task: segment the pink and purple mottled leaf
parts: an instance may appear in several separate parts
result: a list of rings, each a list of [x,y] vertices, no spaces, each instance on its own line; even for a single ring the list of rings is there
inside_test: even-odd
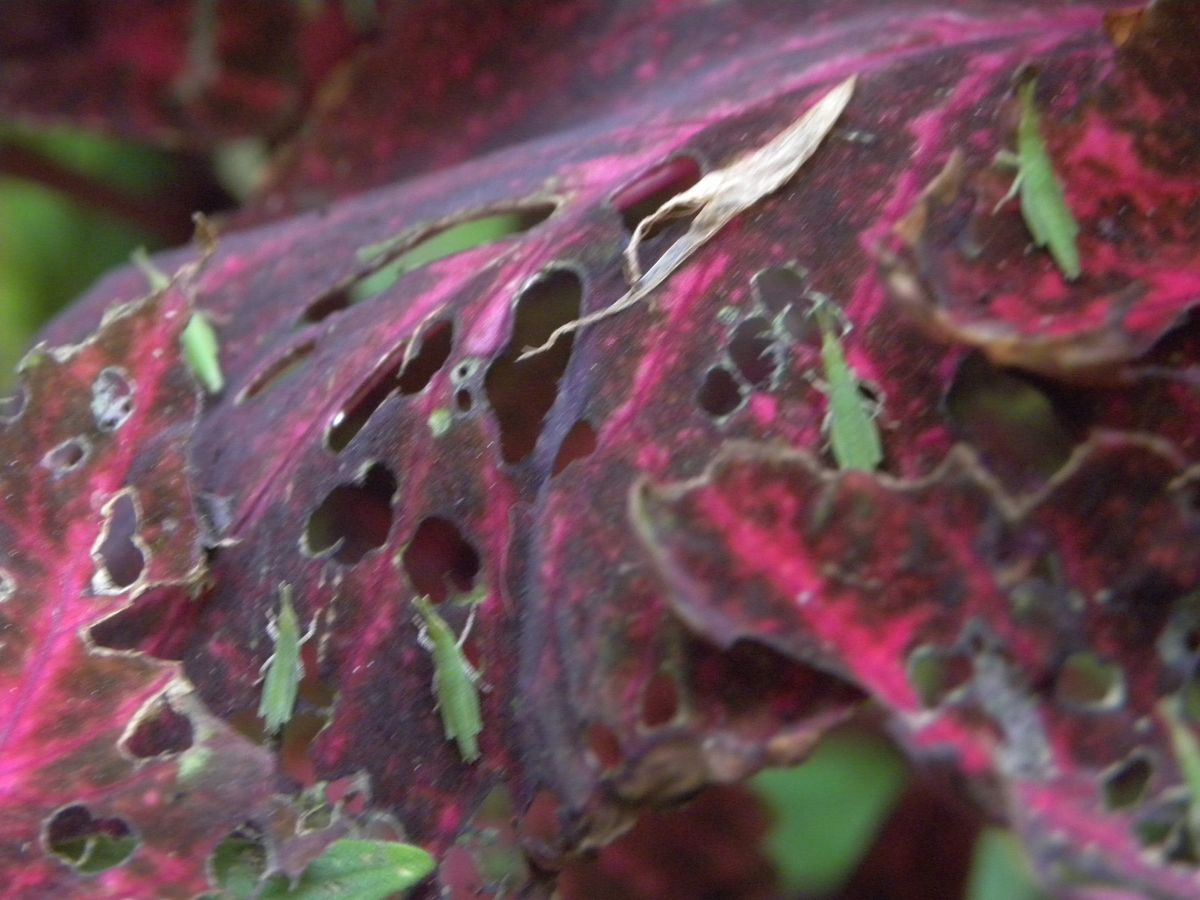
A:
[[[444,856],[440,885],[479,883],[497,853],[521,879],[621,835],[644,809],[799,758],[869,696],[918,760],[935,755],[996,792],[1047,876],[1185,898],[1197,893],[1196,854],[1181,834],[1180,773],[1156,709],[1163,696],[1195,693],[1198,553],[1195,489],[1200,231],[1197,45],[1170,36],[1197,23],[1194,6],[1167,0],[1129,19],[1115,2],[905,4],[753,2],[451,4],[440,0],[396,11],[298,139],[262,204],[245,212],[198,278],[197,301],[220,331],[224,392],[206,399],[194,432],[162,411],[119,445],[129,471],[76,458],[66,389],[35,396],[49,415],[5,431],[36,479],[4,502],[5,541],[26,561],[69,560],[61,601],[73,624],[22,640],[58,666],[144,666],[139,704],[161,690],[174,659],[211,717],[251,732],[276,585],[292,584],[298,621],[318,623],[276,765],[304,788],[356,778],[363,815],[390,816],[410,838]],[[851,73],[859,79],[851,102],[799,175],[727,222],[643,304],[519,359],[565,323],[606,308],[629,290],[621,258],[639,221],[702,178],[767,141]],[[1069,284],[1031,241],[1017,209],[991,213],[1011,176],[992,164],[1018,125],[1011,79],[1036,66],[1042,132],[1078,224],[1082,277]],[[804,312],[818,302],[838,307],[853,327],[841,341],[847,367],[878,407],[883,470],[838,472],[825,451],[820,332]],[[466,766],[430,699],[431,666],[411,614],[413,597],[429,594],[455,635],[478,610],[464,656],[485,675],[478,762]],[[201,603],[103,593],[83,601],[103,508],[125,486],[139,499],[107,507],[121,561],[100,585],[121,589],[137,549],[151,581],[187,581],[198,532],[172,504],[194,495],[205,510],[209,576]],[[112,306],[142,293],[133,269],[112,274],[46,332],[57,343],[84,340]],[[116,346],[117,318],[100,333],[121,367],[165,365],[166,333]],[[507,223],[445,256],[426,243],[466,222]],[[48,500],[56,467],[105,484]],[[111,612],[98,646],[145,656],[90,654],[75,631]],[[649,268],[687,227],[676,223],[640,243]],[[50,621],[56,597],[13,606],[32,622]],[[429,65],[436,34],[455,34],[454,59]],[[38,678],[38,664],[18,661],[12,679]],[[159,260],[168,270],[195,255],[185,248]],[[94,820],[118,814],[86,796]],[[37,773],[17,770],[12,790],[25,789]],[[294,875],[315,849],[288,857]],[[327,209],[277,218],[337,197]]]

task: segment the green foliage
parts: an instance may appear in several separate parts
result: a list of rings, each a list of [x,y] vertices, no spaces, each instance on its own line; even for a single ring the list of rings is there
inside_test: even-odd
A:
[[[419,242],[412,248],[355,283],[350,290],[351,301],[358,302],[371,298],[391,288],[405,273],[464,251],[494,242],[522,230],[522,217],[511,212],[472,219],[447,228]],[[397,244],[394,239],[359,249],[358,256],[366,262],[386,255]]]
[[[103,832],[99,832],[85,836],[59,841],[51,845],[51,851],[61,857],[84,873],[98,873],[122,864],[133,852],[137,846],[137,839],[132,834],[116,837]]]
[[[266,863],[262,845],[249,839],[232,838],[225,841],[217,848],[212,861],[213,877],[223,897],[239,900],[279,900],[286,897],[295,900],[382,900],[413,887],[428,877],[436,867],[433,857],[418,846],[388,841],[343,839],[331,843],[323,854],[313,861],[293,886],[282,874],[263,880]]]
[[[1180,770],[1189,795],[1188,824],[1194,838],[1200,835],[1200,744],[1191,728],[1184,720],[1180,712],[1179,701],[1175,698],[1167,698],[1159,703],[1159,713],[1168,730],[1176,763]]]
[[[763,770],[750,781],[774,815],[775,825],[767,839],[767,850],[778,869],[786,892],[820,895],[834,890],[848,878],[872,842],[874,836],[908,781],[905,765],[894,749],[879,739],[849,734],[834,734],[824,740],[806,762],[795,768]]]
[[[972,870],[966,894],[967,900],[1049,900],[1034,882],[1029,864],[1014,836],[1006,830],[993,827],[984,830],[977,840],[973,857]]]
[[[0,177],[0,390],[13,381],[15,366],[39,327],[107,270],[124,263],[134,248],[148,242],[148,236],[109,215],[83,208],[56,191],[25,180]],[[35,151],[59,164],[109,185],[133,192],[150,192],[167,178],[166,158],[155,152],[82,132],[59,130],[38,133],[0,126],[0,153],[5,144]]]

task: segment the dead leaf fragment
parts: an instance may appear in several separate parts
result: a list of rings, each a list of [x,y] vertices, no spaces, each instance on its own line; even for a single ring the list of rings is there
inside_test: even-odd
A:
[[[687,259],[713,237],[735,216],[783,186],[815,152],[845,109],[854,91],[857,76],[852,75],[826,94],[798,120],[765,145],[724,168],[708,173],[689,189],[672,197],[638,224],[625,252],[626,262],[635,281],[628,291],[612,305],[561,326],[540,346],[526,350],[519,359],[524,359],[550,349],[560,337],[624,311],[639,302],[660,285]],[[690,227],[645,273],[641,273],[637,258],[637,250],[644,235],[659,221],[689,214],[697,212]]]

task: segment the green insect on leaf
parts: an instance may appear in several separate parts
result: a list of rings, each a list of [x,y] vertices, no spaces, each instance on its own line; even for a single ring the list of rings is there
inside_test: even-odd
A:
[[[821,333],[821,355],[827,388],[828,410],[827,425],[832,453],[839,468],[843,470],[875,471],[883,460],[882,444],[874,417],[861,390],[859,380],[847,362],[841,342],[839,325],[835,313],[825,300],[815,303],[812,311]]]
[[[205,315],[199,311],[195,311],[181,334],[181,343],[185,360],[198,379],[208,392],[215,394],[222,390],[224,381],[219,361],[219,341],[215,330]]]
[[[1018,89],[1021,106],[1021,115],[1018,125],[1016,163],[1019,172],[1011,190],[1001,201],[1001,205],[1019,191],[1022,216],[1037,246],[1047,249],[1062,273],[1069,281],[1078,278],[1082,270],[1077,245],[1078,225],[1066,203],[1061,183],[1056,174],[1041,131],[1035,99],[1036,79],[1028,78]]]
[[[280,586],[280,607],[278,615],[268,622],[267,630],[274,642],[274,651],[265,665],[266,670],[258,712],[269,734],[275,734],[292,718],[300,683],[304,675],[304,667],[301,655],[301,648],[315,630],[315,619],[307,634],[301,636],[298,619],[292,604],[292,593],[290,585],[284,584]]]
[[[467,631],[458,639],[427,597],[416,597],[413,602],[419,615],[420,641],[430,652],[435,670],[433,688],[446,739],[456,741],[463,762],[474,763],[479,757],[478,736],[482,730],[482,723],[478,684],[478,676],[462,650]]]

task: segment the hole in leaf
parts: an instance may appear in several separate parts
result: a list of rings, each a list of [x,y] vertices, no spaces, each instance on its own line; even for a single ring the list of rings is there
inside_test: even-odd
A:
[[[134,408],[134,386],[123,371],[114,367],[106,367],[98,375],[92,386],[91,410],[99,430],[106,432],[116,431],[130,418]]]
[[[124,742],[124,749],[136,758],[149,758],[177,754],[191,747],[193,742],[193,727],[189,718],[175,711],[165,699],[160,696],[146,714],[142,716]]]
[[[349,565],[356,563],[367,553],[385,544],[392,522],[392,501],[397,487],[395,479],[382,463],[374,463],[357,483],[341,484],[334,488],[309,518],[305,532],[306,549],[311,555],[318,556],[331,551],[334,560]]]
[[[402,553],[403,564],[410,582],[417,594],[429,596],[436,604],[444,601],[451,590],[463,593],[470,591],[481,566],[480,556],[472,544],[465,539],[456,525],[445,518],[430,516],[421,521],[412,539]]]
[[[299,371],[315,348],[315,341],[308,341],[290,349],[272,362],[253,377],[248,386],[237,399],[238,403],[246,402],[277,386]]]
[[[315,740],[328,723],[335,696],[332,686],[320,678],[317,641],[309,640],[300,647],[303,675],[297,687],[297,710],[283,727],[279,748],[279,764],[283,773],[306,788],[316,784],[317,776],[312,750]]]
[[[97,646],[120,651],[136,650],[161,660],[179,660],[195,635],[196,622],[204,604],[190,599],[185,589],[173,586],[153,588],[143,593],[130,605],[92,626],[89,631],[90,640]]]
[[[722,417],[734,411],[742,401],[742,389],[729,371],[722,367],[715,367],[709,370],[698,393],[697,401],[705,412],[714,417]]]
[[[977,449],[986,463],[1008,481],[1021,484],[1031,479],[1046,479],[1061,467],[1072,451],[1075,441],[1070,429],[1058,414],[1050,398],[1030,381],[1013,373],[993,367],[982,354],[973,353],[961,363],[945,399],[947,413],[957,434]]]
[[[144,564],[144,555],[133,541],[137,528],[137,511],[131,494],[127,492],[116,498],[110,507],[106,534],[97,551],[108,583],[117,588],[124,589],[135,583],[141,574]]]
[[[1106,807],[1111,810],[1126,809],[1135,806],[1142,800],[1153,772],[1153,765],[1145,752],[1137,751],[1105,773],[1103,777],[1103,788]]]
[[[341,452],[361,430],[373,414],[394,391],[407,395],[416,393],[423,389],[447,360],[452,347],[453,329],[451,322],[436,322],[419,338],[421,342],[419,351],[405,363],[386,367],[382,375],[376,377],[335,415],[327,437],[328,446],[335,452]]]
[[[222,897],[253,897],[259,894],[267,865],[267,856],[264,843],[248,826],[235,831],[217,845],[210,860],[211,881],[220,889]]]
[[[453,327],[451,322],[441,321],[435,323],[420,337],[421,343],[417,354],[409,360],[400,373],[396,383],[401,394],[409,395],[418,393],[424,389],[445,363],[451,352],[453,340]]]
[[[732,335],[729,346],[730,357],[747,383],[757,386],[767,385],[778,367],[769,323],[761,317],[752,317],[739,324]]]
[[[1056,699],[1063,704],[1081,709],[1097,711],[1114,709],[1121,704],[1124,698],[1124,675],[1120,667],[1113,663],[1106,662],[1090,651],[1081,651],[1072,654],[1066,659],[1059,671],[1055,686]]]
[[[643,692],[642,705],[642,722],[649,727],[658,727],[666,724],[675,718],[679,708],[678,690],[675,679],[667,673],[659,672],[652,677]]]
[[[694,158],[681,156],[666,161],[642,173],[631,183],[619,189],[611,198],[611,202],[620,214],[625,228],[632,233],[642,220],[656,212],[662,205],[673,197],[691,188],[701,177],[700,167]],[[657,229],[652,229],[651,233],[657,233]]]
[[[467,854],[456,872],[452,874],[444,864],[439,870],[439,878],[448,897],[498,897],[512,894],[505,886],[527,883],[529,878],[528,861],[522,850],[516,828],[516,817],[510,792],[503,785],[490,789],[480,802],[472,818],[472,830],[460,838],[455,847]]]
[[[552,475],[556,475],[563,471],[570,463],[586,457],[595,451],[597,444],[597,438],[594,430],[586,420],[581,419],[576,422],[564,438],[561,444],[552,469]]]
[[[64,441],[46,453],[42,460],[42,464],[57,475],[61,475],[72,471],[80,467],[88,455],[89,445],[84,438],[71,438]]]
[[[80,871],[86,873],[100,872],[122,864],[135,850],[137,841],[128,825],[120,818],[95,819],[86,806],[76,804],[59,810],[47,824],[46,841],[49,850]]]
[[[619,740],[615,732],[611,728],[598,723],[590,726],[587,731],[587,743],[590,751],[603,771],[611,770],[618,765],[621,759],[621,749]]]
[[[305,787],[311,787],[317,781],[315,763],[311,754],[312,747],[318,735],[328,723],[328,716],[311,714],[295,714],[283,728],[279,752],[279,766],[284,775]]]
[[[1134,831],[1139,842],[1145,847],[1159,847],[1166,844],[1179,829],[1187,810],[1177,801],[1169,804],[1156,804],[1135,824]]]
[[[473,407],[471,392],[465,389],[459,389],[455,395],[455,403],[457,408],[462,412],[468,412]]]
[[[351,815],[357,815],[361,813],[369,799],[364,792],[364,784],[361,775],[353,776],[344,776],[329,782],[326,787],[325,794],[327,801],[338,807],[343,807]]]
[[[930,645],[920,645],[910,653],[907,660],[907,673],[909,681],[924,707],[934,708],[940,705],[955,691],[967,682],[972,674],[972,666],[967,658]]]
[[[348,285],[319,299],[309,306],[303,317],[304,322],[317,322],[351,305],[371,299],[391,289],[403,275],[436,261],[522,233],[541,223],[558,208],[552,203],[538,203],[501,212],[488,213],[454,223],[441,225],[413,238],[413,243],[404,237],[361,249],[358,256],[366,260],[384,260],[382,265]]]
[[[345,289],[339,289],[325,295],[312,303],[306,308],[301,321],[305,323],[317,323],[336,313],[348,308],[352,303],[349,292]]]
[[[555,329],[579,317],[583,287],[577,274],[558,268],[547,273],[528,286],[517,301],[510,341],[503,353],[495,359],[487,371],[484,381],[485,391],[499,424],[501,451],[504,462],[514,464],[526,458],[536,446],[543,419],[555,403],[559,382],[567,367],[574,342],[572,334],[561,338],[548,350],[520,362],[516,359],[526,348],[541,345]]]
[[[809,293],[810,288],[806,275],[791,266],[769,268],[756,273],[752,280],[752,289],[760,304],[766,311],[770,319],[779,324],[785,333],[798,342],[818,347],[821,341],[819,327],[814,317],[806,313],[806,304],[802,301]]]
[[[526,839],[537,843],[547,848],[556,848],[559,844],[562,835],[559,817],[559,802],[553,793],[547,789],[542,789],[535,796],[520,823],[521,830]]]

